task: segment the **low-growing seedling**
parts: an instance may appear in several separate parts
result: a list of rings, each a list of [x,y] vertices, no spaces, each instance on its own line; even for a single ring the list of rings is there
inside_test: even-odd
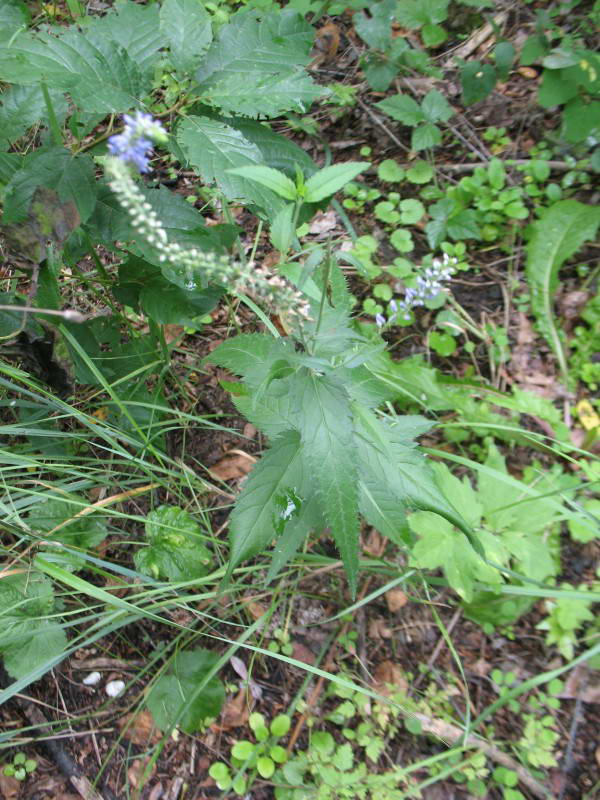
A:
[[[268,724],[263,715],[257,712],[250,714],[249,723],[257,741],[239,740],[231,747],[231,766],[224,762],[214,762],[209,769],[209,773],[221,791],[231,791],[238,795],[244,795],[252,786],[257,776],[268,781],[272,778],[278,765],[284,764],[288,758],[286,750],[279,743],[287,734],[291,725],[291,718],[285,714],[278,715]]]
[[[37,768],[37,761],[33,759],[28,759],[25,753],[18,751],[13,757],[12,762],[5,764],[2,770],[3,774],[8,777],[12,777],[19,781],[24,781],[28,775],[34,773]]]

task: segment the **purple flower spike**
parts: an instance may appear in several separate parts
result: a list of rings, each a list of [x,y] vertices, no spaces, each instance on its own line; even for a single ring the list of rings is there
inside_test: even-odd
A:
[[[149,172],[149,164],[148,153],[152,147],[153,141],[161,143],[166,141],[167,133],[161,124],[153,119],[150,114],[137,111],[135,117],[124,115],[125,127],[123,133],[110,137],[108,141],[108,148],[110,153],[127,163],[131,163],[142,173]]]
[[[375,317],[375,320],[378,327],[382,327],[386,322],[386,320],[383,314],[379,313],[377,313]]]

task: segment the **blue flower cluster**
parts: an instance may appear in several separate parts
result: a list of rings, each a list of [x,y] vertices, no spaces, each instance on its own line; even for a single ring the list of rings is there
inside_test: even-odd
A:
[[[425,301],[433,299],[444,288],[443,284],[451,279],[454,272],[453,265],[457,263],[457,259],[451,258],[444,253],[443,260],[433,259],[431,267],[425,268],[422,275],[418,275],[416,288],[406,288],[403,301],[398,302],[391,300],[389,304],[392,314],[387,318],[379,312],[375,317],[376,323],[379,327],[394,323],[400,314],[404,320],[409,320],[411,310],[415,307],[424,305]]]
[[[125,126],[123,133],[112,136],[108,141],[108,148],[110,153],[127,163],[131,163],[142,173],[147,173],[149,169],[148,153],[155,142],[165,142],[168,134],[161,124],[153,119],[150,114],[137,111],[135,117],[124,115]]]

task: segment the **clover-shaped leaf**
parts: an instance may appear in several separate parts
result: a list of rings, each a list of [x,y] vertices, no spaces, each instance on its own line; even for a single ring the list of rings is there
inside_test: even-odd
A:
[[[166,579],[174,581],[192,580],[207,574],[212,560],[211,552],[203,545],[199,526],[189,513],[178,507],[172,506],[161,506],[148,514],[146,521],[146,537],[150,545],[139,550],[133,558],[137,570],[156,579]]]

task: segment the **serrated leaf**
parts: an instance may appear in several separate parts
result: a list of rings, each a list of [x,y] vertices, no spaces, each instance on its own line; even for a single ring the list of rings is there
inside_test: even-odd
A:
[[[240,131],[222,122],[207,117],[189,116],[177,128],[177,140],[185,155],[206,183],[216,182],[220,190],[230,199],[244,199],[263,208],[273,215],[277,213],[284,203],[274,192],[248,179],[230,174],[229,170],[237,167],[260,164],[264,161],[259,148],[244,137]]]
[[[168,42],[170,51],[170,58],[176,68],[184,72],[190,72],[197,67],[202,57],[212,42],[212,31],[211,18],[200,0],[164,0],[160,9],[160,30]]]
[[[377,102],[375,106],[394,119],[408,126],[413,127],[425,121],[425,116],[419,104],[410,96],[403,94],[397,94],[382,101]]]
[[[112,113],[123,112],[139,105],[138,99],[150,86],[147,78],[143,79],[138,65],[124,48],[114,40],[98,38],[96,43],[72,27],[56,35],[44,32],[19,35],[11,47],[0,52],[0,80],[26,85],[43,81],[55,89],[68,90],[76,105],[87,112]]]
[[[426,24],[435,24],[444,21],[447,15],[448,0],[403,0],[398,5],[396,12],[396,18],[399,23],[404,26],[413,29],[417,29]]]
[[[275,131],[269,126],[255,120],[244,118],[224,120],[242,134],[247,141],[255,145],[259,150],[262,156],[262,161],[269,166],[284,172],[290,176],[295,176],[297,164],[305,174],[309,176],[317,170],[317,166],[304,149],[290,139]]]
[[[575,200],[570,199],[556,203],[544,212],[538,221],[531,226],[531,234],[527,247],[526,273],[532,296],[532,307],[540,330],[550,345],[558,360],[563,375],[568,376],[568,369],[561,339],[555,324],[553,302],[558,283],[558,276],[560,268],[564,262],[576,253],[583,243],[594,238],[600,222],[600,208],[585,205]]]
[[[434,124],[428,122],[418,126],[413,130],[411,138],[411,150],[418,151],[431,148],[440,144],[442,140],[442,134],[440,129]]]
[[[264,165],[247,165],[249,166],[235,168],[228,170],[229,174],[236,175],[252,180],[266,187],[285,199],[294,201],[297,195],[296,188],[292,180],[280,171]]]
[[[410,528],[420,537],[412,549],[410,565],[427,569],[443,569],[449,584],[463,600],[469,602],[473,599],[476,582],[497,583],[501,581],[498,571],[488,566],[474,550],[466,536],[455,530],[448,521],[426,511],[421,511],[411,514],[408,521]]]
[[[278,358],[284,358],[289,352],[288,344],[281,339],[276,339],[267,334],[253,333],[251,334],[242,334],[225,341],[213,350],[205,359],[227,369],[243,378],[248,385],[253,388],[258,388],[267,377],[271,363]]]
[[[70,553],[61,552],[60,544],[74,549],[86,551],[100,544],[105,538],[108,532],[104,521],[94,514],[82,516],[78,516],[89,504],[84,498],[74,494],[66,494],[51,497],[33,506],[28,515],[28,525],[45,539],[56,544],[43,553],[48,557],[54,556],[70,569],[82,569],[86,560]],[[73,520],[66,525],[62,524],[69,519]]]
[[[209,81],[211,85],[229,73],[241,74],[255,72],[273,74],[308,64],[315,31],[293,10],[279,10],[265,13],[254,10],[239,10],[220,31],[217,39],[213,43],[203,64],[196,74],[196,78],[201,85]]]
[[[192,734],[199,730],[205,719],[218,716],[225,698],[224,686],[216,676],[206,680],[207,676],[213,669],[218,661],[218,655],[202,648],[189,651],[177,651],[167,669],[152,686],[146,700],[155,722],[161,730],[166,731],[177,724],[185,733]]]
[[[6,147],[20,137],[33,125],[47,116],[47,109],[40,85],[20,86],[16,85],[9,88],[0,95],[0,146]],[[64,95],[60,90],[48,89],[54,111],[59,121],[63,120],[68,110],[68,104]]]
[[[49,618],[54,609],[54,598],[51,581],[38,571],[5,575],[0,582],[0,625],[2,632],[0,639],[0,652],[3,656],[6,669],[16,679],[25,677],[41,665],[60,654],[66,648],[66,638],[64,632],[55,620]]]
[[[442,93],[432,88],[425,96],[421,104],[421,109],[427,121],[433,123],[440,121],[444,122],[448,120],[454,113],[452,108]]]
[[[149,513],[146,519],[145,530],[148,546],[138,550],[134,557],[135,565],[137,570],[156,579],[166,579],[174,581],[184,581],[193,580],[207,574],[213,559],[212,555],[203,543],[200,527],[190,514],[181,508],[173,506],[161,506]]]
[[[297,374],[292,385],[296,408],[296,424],[302,439],[302,459],[313,476],[319,498],[338,549],[343,559],[352,595],[356,592],[358,565],[358,544],[359,532],[356,452],[353,438],[350,399],[343,385],[333,377],[316,375],[305,369]]]
[[[237,501],[229,520],[229,529],[231,548],[228,574],[238,564],[264,549],[276,535],[277,525],[281,517],[281,509],[277,501],[289,490],[300,485],[303,473],[300,455],[300,437],[296,431],[287,431],[273,442],[270,448],[252,470]]]
[[[287,111],[306,113],[314,100],[326,91],[313,82],[309,75],[303,70],[294,69],[270,74],[258,71],[239,73],[228,73],[218,81],[212,82],[210,87],[201,92],[201,101],[218,108],[223,114],[237,114],[250,117],[262,116],[271,118],[279,116]]]
[[[305,185],[305,200],[308,202],[318,202],[332,195],[352,180],[359,174],[367,169],[371,166],[370,162],[345,162],[347,163],[333,165],[322,169],[309,178]]]
[[[370,48],[385,51],[392,40],[392,26],[396,4],[395,0],[383,0],[369,6],[369,17],[362,11],[354,15],[353,22],[356,32]]]
[[[160,48],[165,44],[162,31],[159,26],[159,4],[142,5],[131,0],[118,0],[102,17],[88,15],[83,19],[85,34],[94,41],[112,40],[123,48],[144,74],[150,70],[157,59]]]
[[[271,242],[276,249],[282,253],[287,253],[295,233],[293,222],[295,206],[294,204],[286,204],[275,216],[271,224],[270,231],[270,236]]]

